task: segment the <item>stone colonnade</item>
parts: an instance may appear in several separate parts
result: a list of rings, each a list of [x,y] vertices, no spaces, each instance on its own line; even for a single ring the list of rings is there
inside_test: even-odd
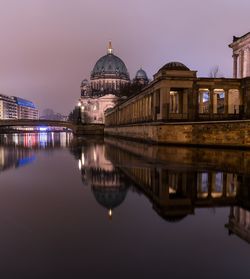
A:
[[[249,77],[250,75],[250,47],[246,47],[248,48],[242,49],[233,53],[233,77],[236,78],[240,78]]]
[[[243,102],[242,98],[242,94],[240,94],[240,90],[237,88],[217,88],[199,88],[199,97],[198,95],[199,101],[198,99],[199,105],[199,114],[213,114],[222,113],[226,115],[231,114],[239,114],[240,112],[240,106],[241,108]]]
[[[233,60],[233,77],[236,78],[241,78],[250,77],[250,32],[240,37],[233,37],[233,41],[229,46],[233,51],[233,56],[232,54]]]

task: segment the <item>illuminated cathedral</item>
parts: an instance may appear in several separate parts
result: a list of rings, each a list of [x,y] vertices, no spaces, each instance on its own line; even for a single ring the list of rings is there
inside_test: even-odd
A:
[[[118,101],[124,97],[121,92],[123,88],[132,84],[136,83],[142,86],[147,85],[149,81],[146,73],[141,67],[137,72],[135,77],[131,82],[129,73],[125,64],[122,59],[115,55],[110,41],[107,50],[107,54],[98,59],[94,66],[90,76],[90,81],[83,79],[80,86],[81,94],[78,104],[80,110],[81,122],[86,123],[104,123],[104,112],[109,109],[115,106]]]

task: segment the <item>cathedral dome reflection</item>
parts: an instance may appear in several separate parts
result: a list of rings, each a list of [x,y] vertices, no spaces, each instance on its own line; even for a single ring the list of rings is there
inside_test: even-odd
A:
[[[112,215],[112,210],[120,205],[125,199],[127,193],[127,189],[126,185],[122,182],[120,174],[117,170],[113,169],[112,170],[108,170],[101,168],[91,168],[91,188],[95,198],[98,203],[102,206],[106,208],[110,211],[109,215]]]
[[[84,144],[86,145],[79,146],[76,141],[76,145],[72,147],[71,151],[75,156],[78,161],[78,166],[81,173],[82,178],[82,182],[85,186],[89,186],[94,196],[96,201],[103,207],[108,209],[110,211],[108,213],[111,218],[112,215],[112,210],[122,204],[125,199],[127,193],[128,187],[125,183],[123,176],[117,168],[115,168],[111,161],[107,159],[105,145],[101,143],[99,144],[89,142]]]
[[[92,187],[92,191],[97,202],[104,207],[108,209],[113,209],[119,206],[125,199],[127,193],[127,189],[126,187],[121,185],[122,186],[117,185],[112,187],[94,186]]]

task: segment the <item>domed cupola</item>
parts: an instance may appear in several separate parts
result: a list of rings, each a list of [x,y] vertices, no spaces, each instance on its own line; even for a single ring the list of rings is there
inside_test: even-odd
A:
[[[101,57],[96,63],[91,73],[91,85],[94,92],[98,92],[99,91],[105,94],[114,92],[115,93],[119,91],[121,86],[126,84],[130,82],[129,74],[125,64],[118,56],[114,55],[112,46],[110,41],[107,51],[107,54]]]
[[[168,70],[186,71],[190,71],[190,70],[187,66],[182,63],[174,61],[172,62],[170,62],[164,65],[160,70],[166,70],[170,71]]]
[[[134,82],[142,84],[146,84],[150,81],[149,80],[145,71],[141,68],[137,71],[137,72],[134,79]]]
[[[154,80],[161,78],[170,77],[193,78],[197,77],[196,76],[196,71],[190,70],[187,66],[180,62],[175,61],[171,61],[173,62],[170,62],[161,67],[158,71],[154,76]]]

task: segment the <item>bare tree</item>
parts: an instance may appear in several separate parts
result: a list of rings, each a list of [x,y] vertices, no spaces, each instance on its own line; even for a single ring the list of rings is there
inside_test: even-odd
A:
[[[214,66],[210,69],[209,76],[211,78],[219,78],[223,77],[223,74],[220,72],[219,67],[220,66],[216,65]]]

